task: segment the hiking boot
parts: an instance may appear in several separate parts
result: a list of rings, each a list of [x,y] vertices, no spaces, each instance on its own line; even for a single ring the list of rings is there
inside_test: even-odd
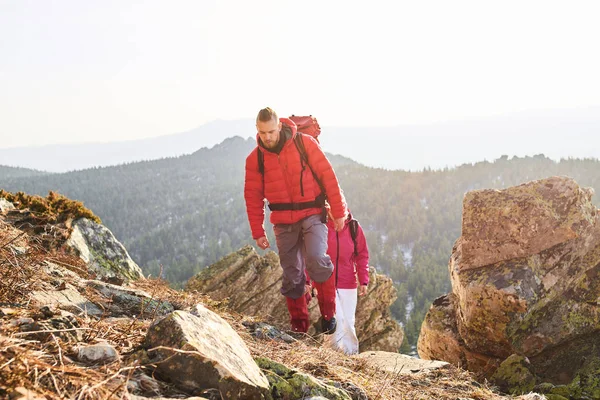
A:
[[[321,317],[321,329],[324,334],[329,335],[334,333],[336,329],[337,325],[337,323],[335,317],[333,317],[328,321]]]

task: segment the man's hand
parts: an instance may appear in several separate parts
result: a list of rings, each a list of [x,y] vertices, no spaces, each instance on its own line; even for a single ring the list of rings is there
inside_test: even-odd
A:
[[[263,236],[263,237],[256,239],[256,242],[257,246],[264,250],[270,247],[270,246],[269,242],[267,238]]]
[[[335,230],[339,232],[340,231],[343,229],[346,217],[342,217],[334,220],[334,224]]]
[[[308,293],[311,293],[312,286],[309,284],[305,284],[304,296],[305,295]]]
[[[367,294],[367,285],[360,285],[358,290],[358,294],[359,296],[363,296]]]

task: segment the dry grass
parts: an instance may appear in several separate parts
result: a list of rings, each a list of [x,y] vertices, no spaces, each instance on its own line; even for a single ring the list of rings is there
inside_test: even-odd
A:
[[[472,374],[454,367],[440,370],[409,375],[394,374],[372,367],[363,359],[345,355],[321,346],[312,337],[292,344],[274,341],[257,340],[249,338],[249,334],[241,333],[254,357],[266,357],[290,367],[315,376],[340,382],[350,382],[364,391],[370,399],[467,399],[486,400],[504,398],[492,392],[491,389],[474,381]]]

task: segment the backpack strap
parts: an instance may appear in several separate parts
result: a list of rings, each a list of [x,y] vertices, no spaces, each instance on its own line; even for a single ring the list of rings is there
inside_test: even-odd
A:
[[[294,142],[298,151],[300,155],[302,167],[302,171],[304,171],[307,165],[312,172],[313,177],[319,186],[322,194],[325,195],[325,189],[322,183],[310,166],[308,159],[307,153],[304,145],[302,137],[304,134],[297,132],[294,138]],[[301,179],[300,183],[302,196],[304,194],[302,179],[302,173],[301,175]]]
[[[354,245],[354,256],[358,256],[357,242],[358,228],[358,221],[355,219],[351,219],[349,223],[350,231],[351,235]]]
[[[259,172],[263,175],[263,180],[264,178],[264,156],[262,151],[258,145],[257,147],[258,165]]]

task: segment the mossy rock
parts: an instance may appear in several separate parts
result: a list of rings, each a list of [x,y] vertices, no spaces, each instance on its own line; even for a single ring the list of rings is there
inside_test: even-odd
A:
[[[548,400],[569,400],[569,398],[560,395],[554,394],[545,394],[545,398]]]
[[[558,385],[554,387],[547,393],[554,395],[558,395],[563,397],[568,398],[571,396],[571,391],[569,387],[565,385]]]
[[[328,399],[341,400],[351,400],[351,397],[344,391],[327,384],[310,375],[299,372],[267,358],[255,358],[256,363],[263,371],[269,382],[273,399],[292,400],[314,396],[321,396]]]
[[[514,394],[524,394],[532,391],[536,383],[536,378],[529,369],[529,363],[525,357],[519,355],[513,354],[501,363],[499,367],[493,375],[491,379],[503,392]]]
[[[581,398],[600,399],[600,358],[594,358],[583,367],[577,371],[576,375],[572,382],[567,386],[569,390],[569,394],[571,398]]]
[[[541,394],[551,393],[555,386],[554,384],[546,382],[536,385],[533,389],[533,391],[537,393],[543,393]]]

